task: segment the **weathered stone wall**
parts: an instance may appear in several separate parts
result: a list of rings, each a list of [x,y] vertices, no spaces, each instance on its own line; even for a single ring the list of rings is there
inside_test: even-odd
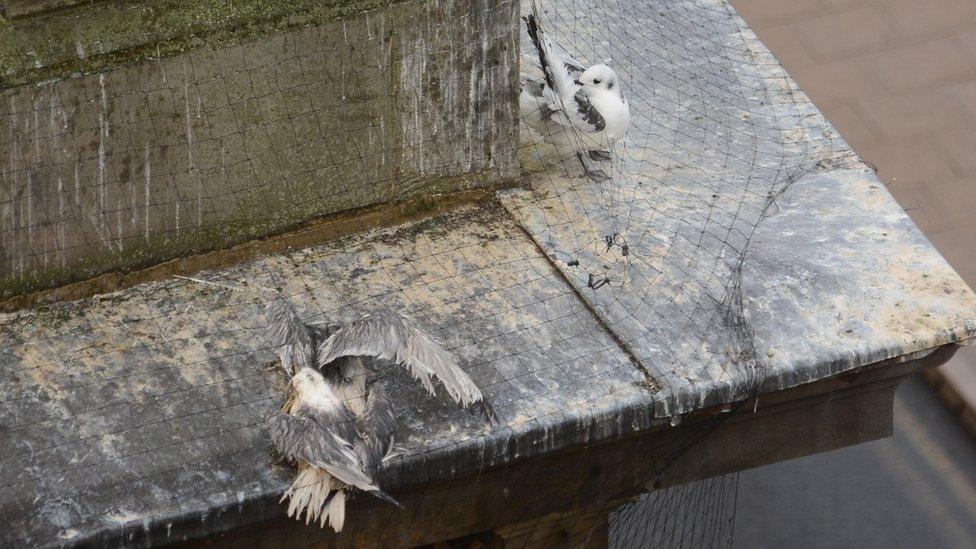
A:
[[[215,25],[210,34],[192,26],[190,34],[157,35],[158,56],[134,39],[106,48],[113,38],[92,41],[90,27],[119,16],[120,4],[105,2],[42,13],[43,25],[26,16],[0,28],[0,70],[5,88],[0,99],[0,298],[109,271],[136,267],[269,234],[317,216],[386,201],[488,185],[517,177],[517,3],[505,0],[413,0],[349,15],[348,10],[366,2],[332,2],[335,13],[276,18],[269,27],[246,28],[247,17],[235,12],[222,19],[209,13],[205,25]],[[63,47],[32,51],[36,59],[28,65],[16,54],[32,33],[46,34],[66,23],[59,18],[87,21],[73,54]],[[130,23],[155,28],[181,13],[171,1],[155,7],[139,3],[131,10],[157,11]],[[200,43],[199,36],[224,37],[219,43]]]

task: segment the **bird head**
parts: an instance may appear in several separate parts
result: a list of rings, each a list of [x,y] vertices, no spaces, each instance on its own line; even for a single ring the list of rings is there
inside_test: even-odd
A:
[[[617,75],[610,67],[604,64],[599,64],[586,69],[580,76],[576,83],[582,87],[587,94],[600,90],[606,91],[615,90],[619,84]]]
[[[333,392],[321,374],[312,368],[303,367],[291,378],[291,386],[294,393],[298,400],[306,402],[315,399],[316,396],[325,395],[329,395]]]

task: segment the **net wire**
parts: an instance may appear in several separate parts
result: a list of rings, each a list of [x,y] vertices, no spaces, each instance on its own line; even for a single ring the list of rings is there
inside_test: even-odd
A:
[[[397,452],[378,473],[379,483],[422,484],[425,477],[441,479],[435,515],[410,515],[392,507],[376,510],[392,544],[404,531],[437,532],[473,505],[462,497],[480,484],[495,490],[495,477],[480,472],[512,459],[507,444],[474,445],[471,441],[493,431],[557,446],[556,426],[568,420],[596,424],[603,413],[625,404],[647,424],[666,422],[679,433],[654,447],[638,485],[613,498],[582,477],[537,487],[531,479],[546,477],[545,460],[527,462],[510,484],[532,484],[534,496],[514,503],[497,522],[510,526],[511,546],[554,545],[561,532],[590,542],[604,536],[612,547],[700,547],[732,544],[737,475],[660,488],[671,467],[723,424],[726,413],[681,432],[686,414],[719,403],[752,405],[765,373],[743,305],[742,275],[757,226],[778,211],[776,200],[806,173],[857,164],[850,151],[725,1],[540,0],[536,9],[545,35],[587,66],[606,61],[621,79],[632,117],[626,137],[612,146],[610,161],[584,161],[609,176],[600,182],[584,176],[576,154],[565,155],[524,122],[513,136],[491,125],[493,82],[506,79],[505,67],[478,67],[467,91],[423,79],[427,67],[407,65],[402,83],[412,100],[361,110],[350,98],[373,93],[372,79],[395,61],[379,53],[393,23],[372,11],[342,27],[368,45],[312,28],[230,45],[240,63],[220,67],[210,49],[85,78],[85,100],[65,92],[70,80],[6,91],[3,186],[0,210],[3,275],[39,279],[32,273],[66,268],[92,248],[114,259],[159,242],[192,251],[195,236],[220,234],[244,219],[253,235],[284,230],[355,193],[382,202],[423,180],[464,172],[471,166],[508,170],[482,147],[448,138],[453,119],[429,109],[431,90],[471,93],[469,132],[490,127],[485,142],[517,159],[529,175],[495,199],[399,226],[349,236],[186,278],[168,278],[112,294],[4,314],[0,351],[5,379],[18,387],[2,403],[4,472],[0,491],[46,494],[61,483],[61,496],[46,503],[39,516],[65,532],[129,513],[141,519],[122,524],[130,543],[151,543],[153,526],[208,508],[214,482],[186,488],[182,501],[164,507],[144,494],[144,483],[242,467],[228,476],[228,487],[272,463],[275,474],[239,493],[244,500],[289,481],[293,466],[279,455],[253,446],[266,441],[262,415],[285,401],[289,383],[264,335],[263,306],[284,297],[307,324],[347,324],[371,313],[396,312],[440,340],[495,405],[502,424],[485,428],[484,417],[458,408],[439,386],[433,398],[403,369],[379,360],[370,367],[368,386],[380,384],[396,398]],[[514,0],[450,8],[442,18],[422,17],[425,36],[451,28],[477,28],[485,17],[503,21],[481,40],[433,42],[426,58],[472,59],[491,44],[512,44],[511,26],[520,26],[519,74],[538,79],[537,53],[517,16],[532,13],[533,3]],[[391,138],[387,118],[399,107],[418,113],[406,141]],[[558,529],[549,508],[554,501],[576,501],[595,523],[571,514]],[[416,175],[384,172],[393,158],[418,158]],[[632,468],[633,456],[607,454],[603,469]],[[317,65],[330,64],[344,77],[340,81],[323,79]]]

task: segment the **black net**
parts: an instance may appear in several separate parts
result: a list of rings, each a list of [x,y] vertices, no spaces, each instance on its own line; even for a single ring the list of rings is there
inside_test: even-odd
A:
[[[3,180],[0,202],[0,270],[8,297],[110,272],[147,267],[176,256],[223,249],[128,278],[117,275],[95,289],[135,286],[85,298],[83,285],[2,317],[0,417],[0,492],[6,492],[0,508],[13,515],[13,540],[147,544],[218,535],[301,542],[413,545],[462,537],[472,543],[501,537],[511,546],[608,543],[615,547],[699,547],[731,544],[737,477],[709,464],[703,445],[731,414],[753,405],[767,373],[744,311],[742,273],[757,226],[777,211],[776,198],[805,173],[854,164],[850,151],[725,1],[544,0],[538,4],[485,0],[476,2],[412,2],[92,74],[6,90],[0,113]],[[347,475],[300,477],[314,456],[338,461],[343,449],[296,450],[281,443],[263,416],[293,398],[301,359],[281,357],[282,341],[267,337],[266,306],[282,299],[312,337],[313,363],[333,335],[349,333],[367,316],[398,315],[409,329],[438,341],[490,404],[456,405],[448,376],[421,353],[413,370],[402,367],[420,340],[402,344],[399,354],[361,345],[356,354],[379,357],[325,379],[356,393],[342,398],[359,430],[341,432],[363,442],[369,394],[383,395],[393,413],[392,449],[375,468],[363,467],[371,483],[398,499],[402,509],[371,497]],[[603,63],[611,66],[630,112],[626,135],[594,144],[576,94],[546,96],[538,51],[522,17],[532,14],[543,37],[584,68]],[[316,509],[297,516],[323,521],[321,529],[285,519],[278,496],[342,477]],[[325,510],[347,495],[344,532],[332,533],[337,510]],[[549,130],[519,116],[544,104]],[[433,374],[434,397],[417,380]]]
[[[732,545],[738,476],[732,474],[648,493],[614,511],[610,519],[610,533],[609,546],[614,547],[714,547]]]

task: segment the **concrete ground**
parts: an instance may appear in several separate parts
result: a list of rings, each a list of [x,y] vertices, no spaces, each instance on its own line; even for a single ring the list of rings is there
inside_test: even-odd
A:
[[[796,80],[857,151],[877,168],[881,179],[924,232],[968,283],[976,286],[976,42],[976,2],[964,0],[733,0],[734,5]],[[737,547],[805,547],[846,546],[874,547],[971,546],[976,536],[976,444],[953,415],[929,387],[916,380],[899,390],[894,438],[742,473],[736,522]],[[964,348],[940,371],[945,380],[970,405],[976,403],[976,348]]]

